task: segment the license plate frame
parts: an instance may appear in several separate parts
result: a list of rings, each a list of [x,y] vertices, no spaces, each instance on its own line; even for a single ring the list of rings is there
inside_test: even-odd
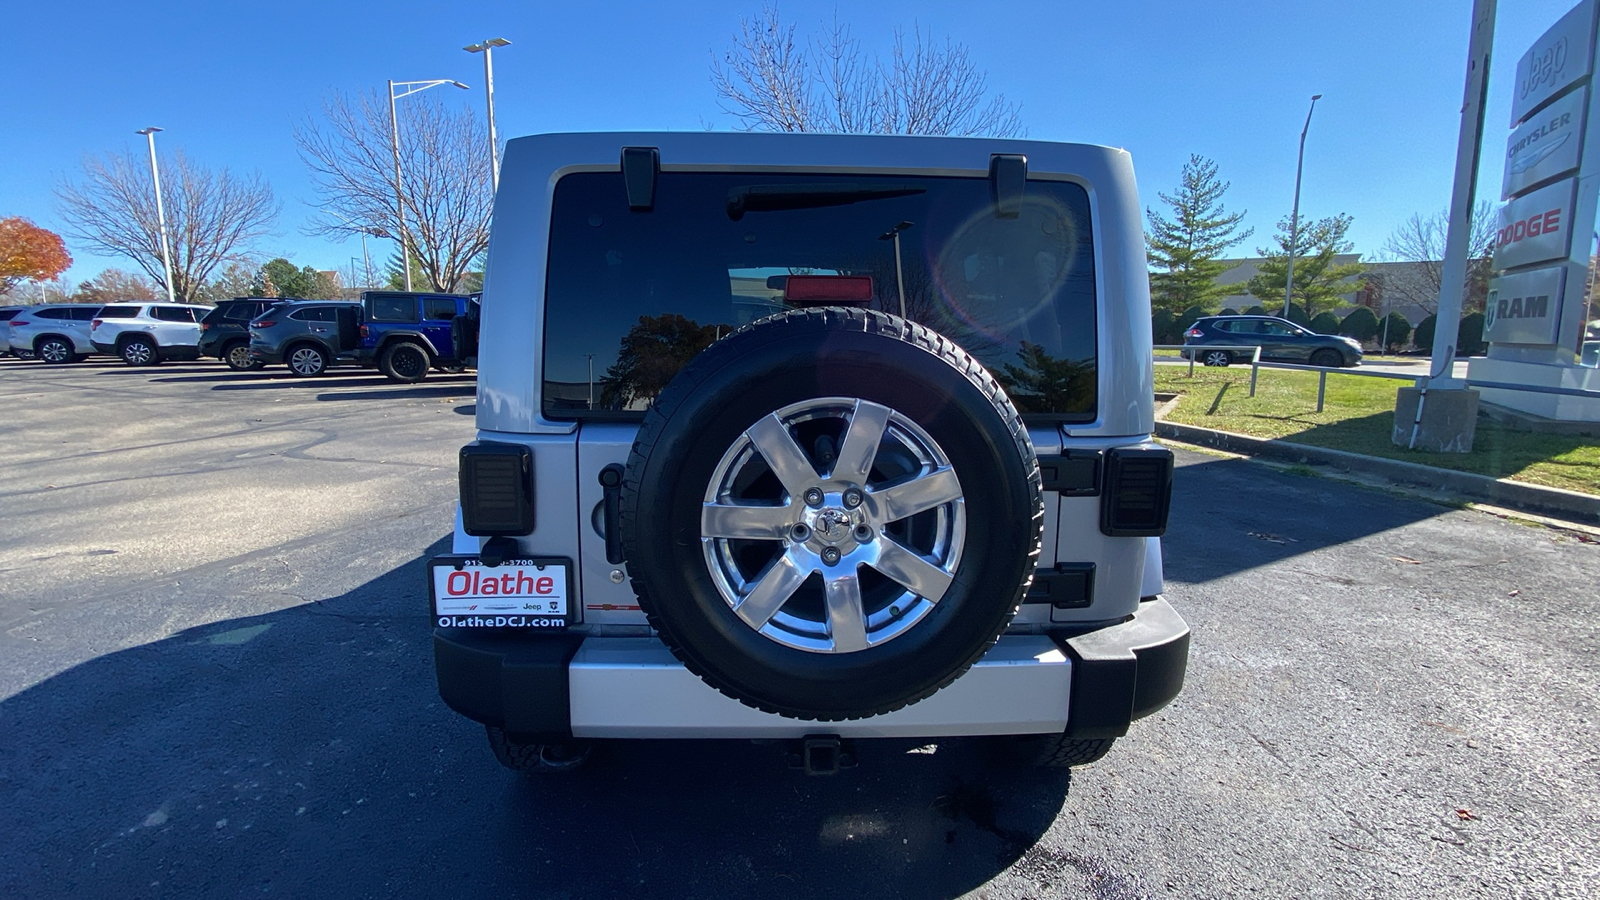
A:
[[[428,565],[429,612],[439,628],[489,628],[548,631],[565,629],[575,622],[575,566],[572,558],[532,555],[506,560],[496,567],[485,566],[478,554],[447,554],[430,558]],[[501,576],[513,576],[519,589],[524,584],[532,584],[531,593],[482,594],[482,576],[492,572],[499,583]],[[458,571],[476,575],[467,591],[445,599],[456,601],[448,610],[441,610],[440,589],[450,593],[450,576]],[[541,579],[553,579],[550,593],[541,592]],[[475,606],[464,601],[477,600]]]

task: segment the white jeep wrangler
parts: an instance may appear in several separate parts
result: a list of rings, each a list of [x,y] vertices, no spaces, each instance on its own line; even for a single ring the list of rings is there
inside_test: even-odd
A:
[[[515,770],[565,769],[582,761],[596,738],[794,739],[807,771],[831,772],[850,757],[839,741],[872,737],[988,736],[1040,764],[1071,765],[1098,759],[1135,719],[1161,708],[1182,688],[1189,628],[1161,596],[1160,544],[1170,501],[1173,455],[1154,444],[1150,309],[1140,211],[1129,154],[1105,147],[997,139],[755,134],[545,134],[509,142],[496,204],[483,299],[476,413],[479,439],[460,451],[460,507],[452,553],[429,561],[438,689],[451,708],[485,725],[498,760]]]

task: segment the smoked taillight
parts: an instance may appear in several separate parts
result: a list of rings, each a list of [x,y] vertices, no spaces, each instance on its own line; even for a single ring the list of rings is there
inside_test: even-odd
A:
[[[534,529],[532,450],[522,445],[492,442],[478,442],[461,448],[459,459],[460,505],[465,532],[474,536],[514,536],[530,534]]]

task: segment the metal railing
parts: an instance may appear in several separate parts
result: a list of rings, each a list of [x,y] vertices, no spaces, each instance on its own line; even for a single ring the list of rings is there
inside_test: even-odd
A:
[[[1194,365],[1202,350],[1250,351],[1251,372],[1249,397],[1254,398],[1260,368],[1318,372],[1319,378],[1316,412],[1323,412],[1325,406],[1326,380],[1329,373],[1354,376],[1383,378],[1416,382],[1426,379],[1428,374],[1417,375],[1346,368],[1332,368],[1286,363],[1262,362],[1260,358],[1261,347],[1257,345],[1226,345],[1218,344],[1186,345],[1155,345],[1153,349],[1189,351],[1186,355],[1189,365],[1189,376],[1193,377]],[[1583,389],[1532,385],[1519,385],[1499,382],[1462,379],[1470,387],[1572,396],[1600,399],[1600,391]]]

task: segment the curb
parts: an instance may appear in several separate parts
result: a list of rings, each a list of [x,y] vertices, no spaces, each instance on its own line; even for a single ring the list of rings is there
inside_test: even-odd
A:
[[[1236,453],[1325,466],[1379,476],[1398,484],[1415,485],[1446,491],[1466,499],[1527,511],[1554,518],[1591,524],[1600,523],[1600,496],[1557,488],[1539,486],[1465,472],[1288,442],[1276,439],[1266,439],[1157,420],[1154,433],[1160,437]]]

